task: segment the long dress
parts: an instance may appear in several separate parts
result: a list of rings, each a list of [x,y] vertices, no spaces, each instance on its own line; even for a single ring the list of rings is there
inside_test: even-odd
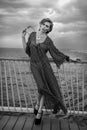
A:
[[[53,60],[59,68],[59,66],[69,57],[65,55],[61,52],[54,46],[53,42],[48,35],[47,37],[43,43],[41,43],[37,44],[36,41],[36,32],[32,32],[28,39],[28,41],[26,47],[26,52],[30,58],[30,65],[31,71],[33,75],[37,85],[38,90],[38,94],[39,93],[43,95],[45,95],[45,108],[51,108],[51,109],[53,108],[55,104],[60,104],[61,108],[65,110],[65,106],[64,105],[62,96],[58,82],[54,74],[53,70],[51,66],[48,58],[46,54],[47,54],[48,50],[51,56],[52,56]]]

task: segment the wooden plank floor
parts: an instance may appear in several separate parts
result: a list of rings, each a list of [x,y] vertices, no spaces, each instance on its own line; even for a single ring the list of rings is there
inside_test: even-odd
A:
[[[87,130],[87,116],[72,116],[72,115],[65,119],[59,116],[53,117],[49,117],[49,115],[45,115],[44,113],[43,118],[41,123],[42,124],[37,126],[34,124],[34,120],[35,116],[33,114],[17,113],[8,113],[0,112],[0,130]]]

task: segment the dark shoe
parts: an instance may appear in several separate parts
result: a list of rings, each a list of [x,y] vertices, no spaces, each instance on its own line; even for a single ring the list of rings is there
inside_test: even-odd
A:
[[[57,105],[54,105],[53,112],[51,113],[56,114],[60,111],[60,109],[59,105],[55,104]]]
[[[38,107],[38,108],[34,107],[34,114],[37,115],[38,111],[39,106],[40,105],[36,104]]]
[[[40,113],[38,111],[37,116],[39,113],[40,117],[41,118],[37,118],[36,116],[35,121],[35,125],[40,125],[42,119],[43,111]]]
[[[68,111],[67,111],[66,107],[62,105],[61,107],[63,111],[64,114],[66,115]]]
[[[69,115],[68,110],[66,114],[65,112],[65,114],[62,118],[62,119],[69,118],[70,117],[70,113]]]
[[[68,112],[66,108],[63,110],[63,111],[65,115],[67,115],[67,111]]]
[[[38,111],[35,107],[34,110],[34,114],[37,115]]]
[[[62,102],[60,102],[60,106],[66,116],[67,113],[67,110],[65,106]]]

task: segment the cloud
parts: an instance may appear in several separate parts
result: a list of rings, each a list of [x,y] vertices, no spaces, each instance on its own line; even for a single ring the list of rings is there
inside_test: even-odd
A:
[[[81,49],[83,44],[85,45],[86,44],[87,34],[87,1],[85,0],[51,0],[53,1],[47,0],[0,0],[0,47],[2,42],[3,43],[2,46],[9,44],[9,45],[13,45],[11,44],[12,38],[15,43],[18,43],[21,45],[19,40],[20,39],[21,39],[21,32],[25,27],[29,25],[34,25],[32,26],[37,27],[39,22],[42,18],[48,17],[51,18],[54,23],[53,33],[52,31],[51,34],[49,34],[55,42],[59,41],[58,45],[60,45],[60,48],[62,43],[62,47],[65,42],[66,42],[67,45],[73,46],[75,44],[78,46],[80,43],[81,45]],[[82,40],[79,39],[83,39],[84,42],[81,44]],[[19,39],[18,40],[18,35],[19,37]],[[18,48],[18,44],[17,45]]]
[[[84,21],[77,21],[79,22],[67,23],[57,23],[53,24],[55,25],[54,29],[59,32],[64,32],[73,31],[77,32],[81,31],[85,31],[83,32],[87,31],[87,23]]]

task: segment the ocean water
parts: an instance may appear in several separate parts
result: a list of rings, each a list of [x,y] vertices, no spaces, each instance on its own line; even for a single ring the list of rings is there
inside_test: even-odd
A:
[[[20,58],[28,58],[28,57],[24,51],[23,48],[0,48],[0,57],[7,57]],[[78,50],[74,50],[64,49],[60,49],[60,51],[69,56],[71,57],[69,58],[77,59],[75,58],[79,58],[83,61],[87,61],[87,51],[85,50],[86,51],[82,50],[84,51]]]
[[[13,98],[14,97],[15,103],[16,106],[20,107],[20,105],[22,105],[22,107],[26,107],[25,98],[26,97],[27,106],[30,107],[32,107],[32,102],[34,103],[36,99],[37,88],[34,80],[33,79],[29,66],[28,62],[16,61],[15,62],[11,61],[10,62],[6,61],[0,61],[0,96],[0,104],[1,106],[3,102],[4,107],[5,106],[7,106],[9,100],[9,105],[12,106],[14,105]],[[64,99],[66,103],[67,107],[77,104],[78,107],[78,103],[77,103],[79,100],[79,105],[83,106],[82,105],[82,101],[84,100],[84,106],[86,109],[87,105],[87,65],[85,64],[69,64],[67,63],[59,69],[59,76],[58,73],[55,73],[58,71],[55,65],[56,64],[52,64],[52,67],[56,76],[58,81],[59,81],[59,77],[60,75],[61,85],[61,89],[63,89],[63,93]],[[0,48],[0,57],[7,58],[28,58],[23,49],[15,48]],[[70,50],[66,49],[68,50],[61,50],[63,53],[69,56],[73,59],[79,58],[80,59],[83,61],[87,61],[87,52],[81,51]],[[14,96],[12,95],[12,87],[14,91]],[[19,90],[19,95],[21,96],[18,96],[18,88]],[[2,101],[1,96],[3,97],[3,101]],[[83,95],[83,90],[84,92],[84,98]],[[73,92],[75,94],[72,94],[72,90]],[[82,110],[83,108],[81,107],[80,109]],[[23,91],[23,87],[24,85],[24,89]],[[72,82],[71,80],[72,77]],[[78,92],[78,97],[77,95]],[[64,66],[64,70],[63,68]],[[84,71],[84,75],[83,73]],[[2,87],[3,85],[3,89]],[[68,90],[68,94],[67,92]],[[2,93],[3,91],[3,95]],[[21,101],[20,100],[21,97]],[[73,99],[74,97],[74,101]],[[49,54],[48,55],[49,57]],[[76,108],[77,110],[77,107]],[[21,102],[21,104],[20,103]]]
[[[27,57],[27,56],[22,48],[0,48],[0,57],[11,58],[9,57],[18,58],[22,58]]]

